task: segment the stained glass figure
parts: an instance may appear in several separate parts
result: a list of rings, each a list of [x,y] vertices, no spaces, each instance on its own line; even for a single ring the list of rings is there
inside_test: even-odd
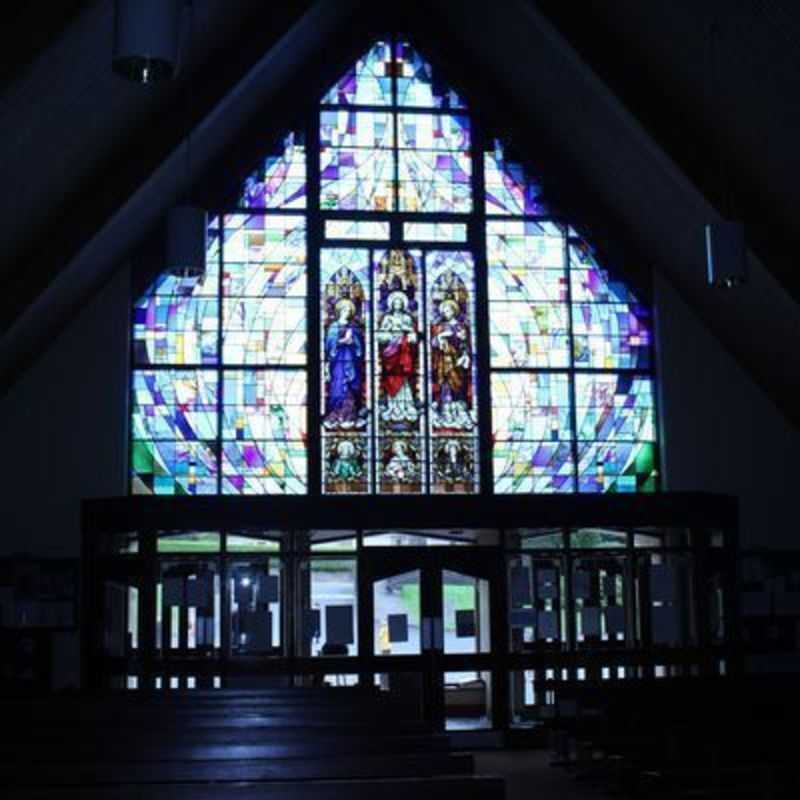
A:
[[[420,380],[423,344],[421,333],[421,255],[419,251],[392,250],[376,252],[373,277],[374,293],[376,382],[378,405],[377,417],[382,465],[381,491],[419,491],[424,477],[421,442],[423,412]]]
[[[332,493],[363,493],[368,491],[370,480],[369,456],[371,423],[370,300],[370,255],[368,250],[348,249],[326,249],[321,252],[321,282],[323,294],[321,309],[322,352],[324,361],[322,384],[323,471],[326,490]]]
[[[426,255],[426,274],[428,290],[427,316],[429,329],[428,344],[429,362],[428,366],[430,407],[428,417],[432,451],[430,459],[434,471],[432,491],[475,491],[477,484],[477,421],[476,358],[474,332],[474,263],[468,252],[434,251]]]
[[[322,99],[322,104],[337,105],[392,105],[392,77],[394,69],[390,42],[378,41],[335,83]]]
[[[214,214],[208,227],[207,274],[200,280],[161,274],[134,304],[131,424],[131,490],[151,494],[301,494],[311,490],[331,494],[477,493],[482,460],[491,470],[495,493],[645,492],[659,489],[651,314],[624,282],[611,274],[573,224],[553,220],[540,181],[495,140],[487,152],[473,152],[473,118],[460,97],[406,39],[379,40],[329,89],[318,108],[319,150],[310,152],[303,133],[292,132],[244,180],[236,210]],[[318,304],[319,318],[318,363],[308,363],[307,312]],[[307,425],[320,440],[320,471],[309,475]],[[308,198],[308,164],[319,165],[319,197]],[[493,430],[479,432],[479,404],[489,404]],[[325,239],[317,252],[307,253],[307,230]],[[308,387],[319,392],[318,412],[309,420]],[[308,262],[319,268],[313,282],[317,296],[308,297]],[[490,370],[487,382],[478,380],[483,363]],[[483,197],[473,197],[473,187],[484,187]]]
[[[307,188],[306,181],[306,149],[299,134],[292,132],[284,139],[281,153],[267,157],[262,167],[250,175],[245,182],[240,203],[242,207],[250,209],[304,209],[306,205]]]
[[[395,52],[397,83],[397,104],[402,107],[438,108],[447,109],[461,109],[465,107],[457,93],[446,85],[436,80],[432,66],[406,41],[396,43]]]
[[[495,141],[494,149],[484,154],[485,185],[485,210],[488,215],[546,215],[549,211],[541,198],[541,186],[527,175],[523,166],[506,158],[503,147],[499,141]]]

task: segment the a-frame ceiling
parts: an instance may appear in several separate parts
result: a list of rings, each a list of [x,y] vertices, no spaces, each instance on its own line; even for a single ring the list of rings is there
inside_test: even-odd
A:
[[[800,420],[800,365],[794,351],[800,336],[797,272],[791,262],[796,164],[797,107],[786,88],[800,75],[799,5],[775,0],[753,0],[745,5],[780,25],[751,26],[755,52],[737,66],[737,84],[747,83],[747,102],[730,104],[724,125],[733,172],[739,175],[751,246],[751,285],[723,294],[705,287],[701,229],[718,216],[719,185],[700,175],[704,161],[692,145],[710,153],[709,125],[687,76],[687,34],[698,17],[697,3],[567,2],[544,0],[416,0],[404,3],[399,22],[458,76],[479,109],[507,127],[516,143],[557,187],[559,199],[602,239],[623,244],[618,258],[640,285],[651,268],[662,271],[726,347],[796,425]],[[325,72],[348,60],[360,29],[381,24],[383,12],[360,0],[264,2],[253,0],[195,0],[197,31],[193,63],[184,65],[181,81],[155,90],[121,83],[109,68],[113,1],[70,2],[46,24],[22,11],[3,30],[12,65],[0,74],[0,122],[4,131],[0,162],[2,192],[0,328],[0,387],[8,388],[141,240],[153,231],[176,196],[181,157],[175,154],[188,124],[194,131],[196,169],[223,181],[233,140],[253,149],[291,123],[291,114],[316,91]],[[759,76],[747,72],[767,65],[775,81],[758,94]],[[769,36],[783,36],[780,54],[770,58]],[[190,115],[185,110],[185,83],[188,76],[194,88]]]

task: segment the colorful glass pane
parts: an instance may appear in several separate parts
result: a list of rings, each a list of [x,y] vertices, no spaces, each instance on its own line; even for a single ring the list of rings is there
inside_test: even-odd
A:
[[[570,241],[569,250],[572,297],[573,301],[620,304],[625,303],[635,306],[639,306],[639,301],[626,285],[622,281],[612,278],[607,270],[599,265],[590,247],[584,242]]]
[[[487,221],[487,257],[489,269],[490,329],[491,363],[493,367],[539,367],[560,368],[570,366],[569,320],[567,300],[567,273],[564,261],[564,239],[562,229],[548,222],[517,221]]]
[[[653,383],[650,377],[630,374],[578,373],[575,377],[575,387],[577,426],[577,435],[580,440],[655,441]]]
[[[305,217],[292,215],[251,215],[239,214],[226,217],[223,250],[223,361],[227,364],[304,364],[306,359],[306,262]]]
[[[470,156],[470,126],[468,118],[463,116],[418,114],[398,114],[399,204],[400,210],[412,212],[470,212],[472,207],[471,186],[472,163]]]
[[[565,373],[498,372],[492,374],[493,460],[495,492],[500,493],[553,493],[574,491],[574,466],[570,441],[572,437],[569,376]]]
[[[467,225],[462,223],[436,223],[406,222],[403,227],[404,240],[408,242],[462,243],[467,242]]]
[[[392,115],[385,113],[341,111],[322,111],[320,131],[320,207],[328,210],[389,211],[394,209],[395,164],[394,151],[394,127]]]
[[[392,78],[393,70],[391,46],[388,42],[378,41],[344,74],[323,97],[322,103],[333,105],[392,105]]]
[[[485,209],[487,214],[520,215],[541,215],[549,213],[541,198],[541,186],[527,175],[521,164],[507,160],[500,142],[495,142],[495,149],[484,154],[485,188]]]
[[[585,493],[593,493],[654,492],[658,487],[657,457],[655,444],[651,442],[583,442],[578,444],[579,476],[579,491]]]
[[[217,434],[217,372],[210,370],[135,370],[132,375],[132,444],[131,449],[133,489],[134,493],[163,494],[209,494],[217,491],[214,439]]]
[[[325,234],[327,239],[364,240],[385,241],[389,239],[390,233],[390,223],[384,222],[361,220],[327,220],[325,224]]]
[[[433,251],[425,256],[427,296],[429,402],[428,429],[430,443],[431,485],[432,492],[452,492],[469,493],[477,490],[478,449],[477,444],[478,417],[476,376],[477,372],[477,358],[475,348],[475,272],[473,257],[467,252]]]
[[[363,493],[369,490],[370,482],[371,380],[370,337],[371,314],[370,301],[370,255],[368,250],[352,249],[325,249],[320,252],[321,284],[323,294],[321,306],[321,346],[324,362],[322,381],[323,472],[326,491],[332,493]]]
[[[421,492],[425,482],[425,452],[422,441],[424,414],[422,376],[422,366],[424,355],[422,314],[423,299],[421,251],[389,250],[376,252],[373,265],[374,363],[376,410],[376,425],[378,433],[378,478],[381,492]]]
[[[305,370],[242,370],[225,372],[223,386],[222,469],[224,494],[302,494],[307,489],[306,461],[306,431],[307,379]]]
[[[217,348],[219,317],[218,294],[219,270],[219,238],[216,230],[210,228],[206,259],[206,273],[202,279],[178,277],[167,273],[161,274],[146,293],[136,302],[133,313],[133,357],[135,365],[198,365],[215,363],[218,358]]]
[[[246,179],[240,203],[243,207],[253,209],[301,209],[306,207],[307,184],[306,167],[306,150],[299,135],[291,132],[285,139],[280,153],[266,158],[263,165]]]
[[[395,50],[397,81],[397,104],[402,107],[426,107],[452,109],[462,109],[464,105],[455,91],[436,80],[433,69],[407,41],[397,42]]]
[[[575,366],[614,369],[645,369],[650,367],[651,341],[649,326],[642,324],[647,314],[642,306],[632,307],[622,304],[574,303],[572,308],[573,344]]]

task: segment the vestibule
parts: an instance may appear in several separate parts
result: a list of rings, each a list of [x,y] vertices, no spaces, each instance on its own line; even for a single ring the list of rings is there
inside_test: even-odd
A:
[[[143,689],[257,688],[279,685],[378,685],[386,691],[405,694],[416,703],[421,717],[451,729],[500,729],[529,726],[556,713],[557,688],[577,682],[602,684],[651,678],[729,674],[738,668],[734,636],[736,503],[719,495],[665,494],[633,496],[511,497],[370,498],[368,503],[356,498],[115,498],[84,503],[84,684],[92,687]]]

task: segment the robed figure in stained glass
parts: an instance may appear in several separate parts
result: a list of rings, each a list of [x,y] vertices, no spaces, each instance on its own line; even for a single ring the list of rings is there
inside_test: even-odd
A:
[[[394,291],[389,296],[387,302],[388,310],[382,317],[377,337],[380,346],[381,370],[381,387],[384,404],[381,414],[383,421],[401,423],[415,423],[419,417],[413,386],[416,378],[418,351],[416,326],[413,317],[408,312],[408,298],[402,291]]]
[[[336,317],[328,326],[325,337],[325,354],[328,371],[328,381],[324,425],[329,428],[349,429],[366,425],[364,406],[365,339],[361,324],[356,318],[356,305],[347,297],[340,299],[335,306]]]

